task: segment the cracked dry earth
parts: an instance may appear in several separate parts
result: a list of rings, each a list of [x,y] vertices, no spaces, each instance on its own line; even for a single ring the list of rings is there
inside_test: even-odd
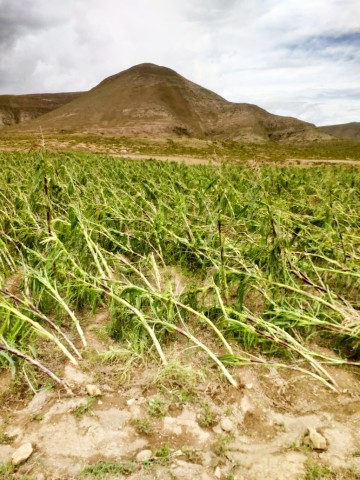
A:
[[[161,368],[154,364],[134,367],[127,382],[117,387],[111,373],[118,365],[107,365],[108,370],[99,370],[91,363],[91,368],[64,366],[64,377],[76,393],[72,398],[57,390],[42,390],[16,408],[10,404],[0,406],[0,466],[10,464],[13,453],[22,445],[31,443],[34,451],[29,458],[11,471],[2,474],[1,479],[21,478],[29,480],[82,479],[98,478],[140,480],[160,479],[235,480],[292,480],[326,478],[333,479],[360,479],[360,397],[359,372],[355,369],[330,369],[331,373],[337,382],[339,391],[335,393],[317,381],[290,370],[280,370],[262,367],[239,367],[233,373],[239,383],[238,389],[227,385],[211,367],[202,375],[191,393],[179,382],[169,382],[159,374]],[[86,394],[86,385],[96,383],[102,396],[91,397]],[[325,444],[317,445],[309,440],[308,431],[315,432]],[[5,374],[0,374],[0,395],[8,388]]]

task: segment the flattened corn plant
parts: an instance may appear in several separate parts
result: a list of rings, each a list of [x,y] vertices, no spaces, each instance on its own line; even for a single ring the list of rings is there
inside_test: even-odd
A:
[[[52,154],[42,151],[29,154],[0,153],[0,363],[14,367],[25,361],[41,369],[66,388],[65,384],[41,362],[37,350],[40,339],[50,343],[76,365],[87,345],[80,314],[106,305],[112,315],[111,335],[128,344],[140,354],[153,352],[166,364],[163,344],[178,334],[203,351],[232,384],[237,385],[231,373],[233,365],[258,364],[294,369],[312,376],[335,390],[337,385],[326,367],[330,365],[359,364],[360,340],[360,216],[360,174],[356,167],[330,167],[305,168],[245,165],[197,166],[154,161],[132,161],[96,155]],[[179,289],[174,287],[168,273],[175,270],[189,280]],[[330,347],[334,353],[314,347],[316,343]],[[211,348],[202,338],[211,338]]]

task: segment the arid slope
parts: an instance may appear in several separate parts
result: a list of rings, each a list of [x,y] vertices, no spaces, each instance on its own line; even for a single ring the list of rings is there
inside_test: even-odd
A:
[[[40,125],[45,132],[56,132],[60,131],[98,133],[112,135],[165,137],[172,136],[188,136],[200,138],[213,138],[259,142],[264,142],[270,139],[279,140],[301,141],[324,140],[331,138],[325,133],[320,131],[313,125],[293,118],[274,115],[254,105],[229,102],[218,95],[186,79],[171,69],[151,64],[141,64],[106,79],[93,89],[67,104],[21,127],[21,131],[37,131]]]
[[[336,125],[332,125],[320,127],[321,130],[326,133],[342,139],[359,140],[360,142],[360,122],[351,122],[353,123],[340,124]]]
[[[26,121],[31,120],[47,113],[63,105],[72,101],[76,98],[80,96],[82,92],[69,92],[67,93],[41,94],[17,95],[0,95],[0,128],[14,125],[22,123]]]

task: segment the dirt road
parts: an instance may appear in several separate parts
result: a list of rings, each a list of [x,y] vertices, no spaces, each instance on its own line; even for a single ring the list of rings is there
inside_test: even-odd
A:
[[[360,167],[360,161],[355,160],[333,159],[303,159],[289,158],[280,162],[257,159],[243,161],[246,163],[251,162],[255,162],[262,165],[283,166],[293,166],[332,165],[353,166]],[[137,160],[151,160],[149,159],[182,163],[190,165],[208,165],[210,164],[217,165],[221,164],[218,160],[205,158],[198,158],[189,156],[149,154],[150,155],[142,154],[111,154],[112,157],[117,158],[121,158]],[[239,161],[231,159],[232,160],[224,160],[231,162],[233,161],[237,163]]]

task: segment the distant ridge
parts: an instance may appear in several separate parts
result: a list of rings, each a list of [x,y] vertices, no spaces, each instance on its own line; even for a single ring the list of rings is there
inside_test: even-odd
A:
[[[41,94],[15,95],[0,95],[0,128],[2,127],[15,125],[36,118],[49,112],[65,104],[70,102],[82,94],[82,92],[69,92],[67,93]]]
[[[44,132],[78,132],[125,136],[171,137],[182,136],[255,142],[265,142],[270,140],[291,141],[310,141],[331,139],[325,132],[319,130],[312,124],[293,118],[273,115],[255,105],[229,102],[220,96],[188,80],[169,68],[149,63],[143,63],[107,78],[90,91],[82,94],[72,101],[19,127],[19,131],[27,132],[38,131],[40,125]]]
[[[347,139],[356,140],[360,141],[360,122],[353,122],[349,123],[319,127],[321,131],[339,138],[343,139]]]

